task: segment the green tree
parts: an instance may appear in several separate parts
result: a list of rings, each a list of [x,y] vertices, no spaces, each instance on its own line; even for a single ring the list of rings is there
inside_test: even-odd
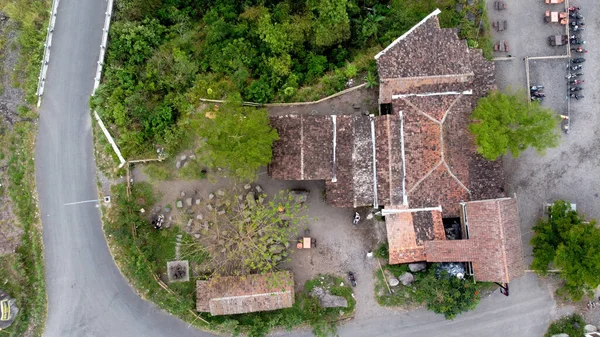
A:
[[[242,106],[239,96],[237,101],[231,100],[214,110],[206,112],[206,117],[202,119],[202,124],[199,128],[199,135],[206,140],[204,149],[212,168],[225,168],[234,179],[241,181],[253,181],[259,168],[266,165],[271,161],[272,155],[271,148],[274,141],[279,139],[277,131],[271,127],[266,109],[260,109]]]
[[[533,248],[533,259],[531,268],[541,275],[545,275],[550,265],[560,270],[560,274],[564,281],[563,287],[559,289],[558,293],[577,300],[581,299],[585,292],[590,292],[600,284],[600,229],[596,227],[596,221],[586,222],[583,218],[570,208],[570,204],[563,201],[557,201],[550,207],[548,219],[539,221],[533,228],[535,234],[531,241]]]
[[[430,268],[430,271],[419,281],[415,296],[418,301],[427,305],[427,309],[439,314],[443,314],[446,319],[453,319],[459,314],[473,309],[477,306],[479,299],[479,292],[478,288],[472,281],[464,279],[459,279],[442,271],[439,276],[435,276],[434,268]]]
[[[306,218],[300,214],[305,208],[302,204],[296,203],[290,194],[284,191],[270,198],[263,194],[256,196],[252,192],[244,195],[245,191],[231,191],[223,196],[218,196],[213,204],[219,206],[207,207],[211,200],[205,200],[201,211],[205,224],[202,229],[200,240],[182,246],[182,250],[192,255],[196,251],[208,251],[210,258],[203,267],[215,275],[223,276],[273,272],[278,264],[286,261],[288,256],[287,245],[297,231],[299,226],[303,224]]]
[[[472,115],[473,122],[470,126],[470,130],[476,137],[476,143],[479,153],[489,160],[494,160],[510,151],[514,157],[518,157],[521,152],[529,147],[535,148],[540,153],[544,153],[545,149],[558,146],[560,134],[557,128],[557,120],[555,113],[551,110],[540,106],[538,102],[528,103],[523,94],[507,94],[496,91],[491,91],[488,96],[480,99]]]
[[[346,40],[350,37],[350,28],[349,17],[346,9],[348,0],[307,0],[307,7],[316,14],[315,20],[313,23],[314,43],[316,46],[323,47],[331,46]]]

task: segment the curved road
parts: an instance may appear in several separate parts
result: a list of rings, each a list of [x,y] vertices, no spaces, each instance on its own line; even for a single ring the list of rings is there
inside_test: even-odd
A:
[[[106,2],[102,0],[61,0],[57,17],[44,97],[40,112],[40,121],[36,152],[36,174],[44,233],[49,311],[45,334],[49,337],[73,337],[90,336],[115,337],[210,336],[159,310],[153,305],[139,298],[120,274],[109,253],[101,227],[100,213],[96,201],[69,205],[64,204],[97,199],[97,192],[90,117],[88,102],[92,89],[101,38]],[[340,336],[413,336],[436,335],[441,332],[446,336],[538,336],[544,331],[554,306],[552,299],[537,283],[537,279],[530,275],[513,283],[511,297],[505,298],[495,293],[492,298],[483,300],[477,311],[460,316],[456,321],[446,321],[439,316],[423,311],[401,314],[397,313],[365,320],[356,320],[340,328]],[[303,331],[280,335],[309,335]]]

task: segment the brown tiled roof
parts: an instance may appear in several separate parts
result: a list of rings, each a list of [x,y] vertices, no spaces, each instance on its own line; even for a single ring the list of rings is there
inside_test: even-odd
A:
[[[337,128],[336,157],[336,163],[335,167],[336,173],[336,181],[326,180],[326,198],[328,203],[337,207],[353,207],[355,197],[356,193],[353,187],[353,172],[354,162],[352,157],[354,149],[354,138],[353,134],[354,128],[353,116],[337,116],[336,124]]]
[[[440,29],[437,15],[432,15],[422,22],[408,34],[395,41],[387,48],[376,56],[379,76],[381,79],[404,77],[417,77],[461,74],[470,73],[470,60],[465,56],[469,51],[465,40],[459,40],[455,29]]]
[[[196,310],[200,312],[209,312],[213,315],[227,315],[253,312],[274,310],[291,307],[294,302],[294,284],[293,277],[290,272],[285,271],[260,275],[251,275],[213,278],[209,281],[197,281],[196,287],[197,295],[197,299]]]
[[[425,254],[428,262],[472,262],[474,278],[479,281],[507,283],[512,279],[522,276],[524,272],[524,265],[518,212],[516,199],[510,198],[497,199],[467,202],[465,208],[469,239],[465,240],[440,241],[436,240],[425,242]]]
[[[284,116],[271,116],[271,125],[277,129],[280,139],[273,144],[273,158],[269,168],[269,173],[274,179],[293,180],[319,180],[330,179],[334,176],[333,167],[333,122],[331,116],[288,115]]]
[[[405,212],[386,215],[386,222],[389,250],[389,264],[409,263],[426,260],[425,251],[423,244],[425,240],[445,240],[445,236],[443,226],[441,214],[437,211],[424,211],[420,212]],[[407,210],[407,208],[400,205],[387,209],[398,210]]]

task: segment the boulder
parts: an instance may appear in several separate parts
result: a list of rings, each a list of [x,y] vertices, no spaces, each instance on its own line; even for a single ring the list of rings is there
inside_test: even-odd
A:
[[[394,287],[399,285],[400,281],[393,275],[391,271],[387,270],[383,270],[385,278],[390,286]]]
[[[187,158],[187,156],[185,155],[181,155],[180,157],[180,161],[185,161]]]
[[[320,306],[324,308],[343,307],[348,307],[348,303],[345,297],[328,294],[325,294],[325,295],[319,298]]]
[[[195,205],[200,205],[201,201],[201,200],[202,199],[198,198],[196,199],[195,200]]]
[[[165,213],[169,213],[171,210],[171,208],[169,207],[165,207],[164,210]]]
[[[196,217],[197,220],[202,220],[203,219],[203,215],[201,214],[197,214]]]
[[[215,193],[219,196],[221,196],[221,197],[225,195],[225,192],[223,190],[219,190]]]
[[[177,161],[176,163],[176,167],[177,169],[181,168],[182,163],[180,162],[182,161]]]
[[[212,205],[208,204],[207,203],[206,208],[210,211],[214,210],[213,209]]]
[[[182,197],[182,198],[186,196],[186,192],[185,191],[181,191],[180,193],[180,197]]]
[[[215,195],[212,193],[210,193],[208,197],[209,200],[211,200],[215,198]]]
[[[216,213],[219,215],[224,215],[226,213],[225,210],[220,210]]]
[[[177,200],[176,205],[177,208],[182,208],[183,206],[183,204],[182,200]]]
[[[194,234],[194,236],[197,240],[198,239],[202,236],[199,234]]]
[[[244,184],[244,189],[247,190],[251,189],[251,185],[250,184],[246,184],[245,186]]]
[[[196,160],[196,156],[194,155],[190,155],[189,158],[191,160]]]
[[[246,196],[246,202],[248,206],[252,207],[256,206],[256,202],[254,192],[249,192]]]
[[[259,192],[259,194],[263,192],[263,190],[261,186],[260,185],[256,185],[255,188],[257,192],[258,194]]]
[[[369,220],[373,219],[374,215],[373,217],[373,213],[369,213],[366,217],[367,220]]]
[[[191,206],[192,204],[192,198],[186,198],[186,204],[187,206]]]
[[[414,281],[414,275],[409,272],[407,272],[403,274],[397,279],[405,286],[408,286],[412,284]]]
[[[587,332],[594,332],[598,331],[597,327],[593,325],[592,325],[589,324],[584,326],[584,331]]]
[[[427,263],[425,262],[419,262],[417,263],[410,263],[408,266],[409,270],[414,273],[415,272],[417,272],[425,270],[427,267]]]
[[[310,192],[309,190],[302,190],[298,189],[296,190],[292,190],[290,191],[290,195],[296,203],[302,204],[302,203],[306,202]]]

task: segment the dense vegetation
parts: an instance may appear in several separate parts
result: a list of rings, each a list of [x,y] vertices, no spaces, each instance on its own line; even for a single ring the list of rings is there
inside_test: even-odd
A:
[[[335,277],[318,278],[308,283],[305,291],[297,294],[293,307],[280,310],[228,316],[211,316],[205,313],[199,314],[195,313],[195,282],[172,283],[163,287],[156,281],[155,276],[161,277],[165,275],[167,261],[174,260],[176,236],[182,234],[181,257],[189,260],[192,269],[211,258],[205,249],[197,249],[196,241],[188,234],[176,227],[158,231],[153,229],[151,225],[139,212],[140,208],[150,209],[154,202],[154,197],[151,185],[146,183],[137,183],[132,186],[130,199],[126,195],[126,188],[123,183],[112,188],[113,206],[105,210],[104,226],[113,254],[123,273],[143,296],[152,301],[162,308],[196,326],[230,334],[244,333],[254,337],[265,336],[274,326],[289,329],[308,322],[317,336],[326,336],[335,333],[334,323],[340,316],[340,308],[332,309],[321,308],[317,299],[307,295],[315,285],[322,285],[324,279],[332,295],[344,296],[348,301],[349,307],[343,309],[346,316],[354,311],[355,301],[352,297],[352,290],[347,286],[340,286],[341,278]]]
[[[551,265],[555,268],[560,270],[560,275],[564,281],[562,287],[557,290],[558,294],[579,301],[585,293],[593,294],[594,289],[600,284],[600,228],[596,228],[596,220],[587,221],[575,211],[565,201],[559,200],[550,207],[548,219],[539,221],[533,228],[534,236],[531,241],[533,248],[533,259],[531,267],[541,275],[546,275],[548,269]]]
[[[491,284],[484,282],[474,283],[471,277],[460,279],[451,276],[442,270],[438,270],[437,264],[430,264],[425,271],[414,273],[415,281],[409,286],[399,285],[390,289],[393,293],[389,293],[384,274],[380,271],[376,272],[377,282],[375,288],[377,302],[382,306],[399,307],[407,308],[424,305],[429,310],[444,315],[446,319],[454,319],[458,314],[472,310],[476,307],[479,301],[481,292],[490,288]],[[381,268],[390,272],[396,278],[409,271],[408,264],[401,265],[385,265]],[[389,256],[389,248],[387,243],[380,246],[375,252],[375,257],[387,260]]]
[[[161,145],[171,149],[180,145],[181,133],[176,124],[198,108],[199,98],[224,98],[235,92],[240,93],[243,100],[258,102],[312,100],[344,89],[349,78],[360,80],[368,74],[372,83],[376,72],[373,56],[437,7],[443,10],[440,19],[443,26],[460,26],[461,36],[468,38],[469,45],[489,47],[487,32],[476,27],[487,27],[483,0],[469,6],[466,0],[306,0],[302,1],[208,0],[198,1],[176,0],[117,0],[103,80],[92,105],[108,123],[116,126],[118,142],[126,156],[150,152],[154,146]],[[468,14],[473,16],[471,21],[465,18]]]
[[[16,300],[20,311],[13,324],[7,329],[2,331],[4,336],[23,336],[26,332],[30,336],[42,336],[46,314],[46,301],[42,238],[37,206],[35,202],[34,141],[37,128],[33,122],[38,115],[26,105],[20,105],[17,109],[15,118],[17,122],[11,126],[0,121],[0,161],[6,170],[1,178],[0,194],[8,193],[15,219],[2,219],[2,221],[15,221],[23,232],[20,243],[15,253],[0,257],[0,287]],[[0,93],[4,78],[10,78],[13,86],[20,88],[25,94],[27,100],[30,104],[35,101],[40,62],[42,57],[50,6],[50,0],[0,0],[0,11],[10,18],[4,25],[0,40]],[[4,65],[5,57],[11,53],[18,54],[18,61],[11,73],[2,73],[3,70],[10,70]],[[12,33],[16,33],[16,39],[11,41]]]
[[[557,127],[558,120],[555,112],[550,109],[543,107],[537,101],[529,103],[523,93],[507,94],[496,91],[491,91],[488,96],[480,99],[472,115],[473,122],[470,126],[470,131],[475,135],[479,153],[488,160],[494,160],[509,152],[515,157],[519,156],[521,152],[530,147],[536,149],[538,153],[543,154],[546,149],[558,146],[560,137]]]
[[[584,330],[585,322],[582,316],[578,314],[571,314],[573,315],[566,316],[551,323],[547,331],[544,335],[544,337],[550,337],[561,334],[566,334],[570,337],[584,337]]]

